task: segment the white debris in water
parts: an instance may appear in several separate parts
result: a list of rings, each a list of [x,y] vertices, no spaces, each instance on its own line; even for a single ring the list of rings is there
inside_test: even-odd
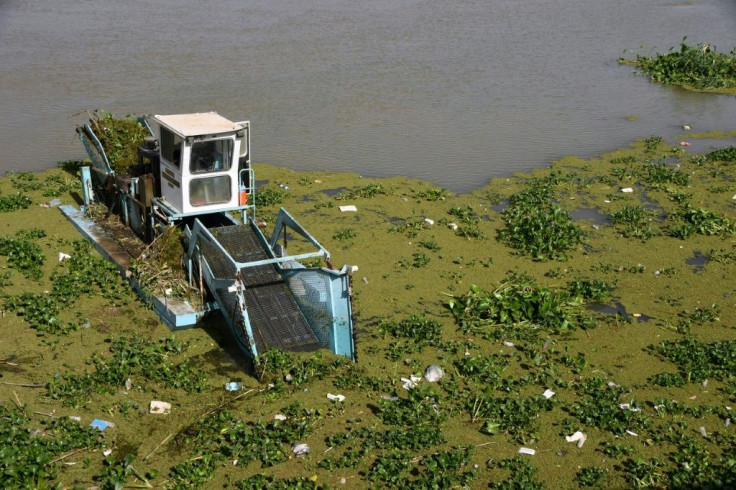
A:
[[[575,433],[569,436],[566,436],[566,441],[569,442],[577,442],[577,447],[580,448],[583,446],[587,439],[587,435],[583,433],[580,431],[576,431]]]
[[[345,400],[345,396],[341,394],[334,395],[330,393],[328,393],[327,396],[327,398],[333,401],[342,402]]]
[[[421,381],[421,378],[413,375],[411,375],[409,379],[405,378],[401,378],[401,380],[405,383],[402,385],[404,389],[409,390],[410,390],[416,387],[418,382]]]
[[[169,414],[171,409],[171,404],[167,402],[154,400],[150,402],[149,409],[149,413],[154,414]]]
[[[294,455],[299,456],[309,453],[310,449],[308,445],[304,443],[295,443],[292,447],[292,451]]]
[[[426,370],[424,375],[425,379],[429,382],[437,382],[443,377],[444,373],[442,369],[439,365],[430,365]]]

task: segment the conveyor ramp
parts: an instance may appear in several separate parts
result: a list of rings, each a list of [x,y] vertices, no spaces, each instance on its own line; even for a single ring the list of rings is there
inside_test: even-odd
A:
[[[317,350],[321,345],[301,312],[297,303],[287,284],[276,269],[274,263],[241,268],[239,276],[244,286],[245,305],[253,332],[254,340],[259,353],[274,347],[289,350]],[[247,224],[210,228],[209,230],[235,262],[247,263],[270,259],[259,239],[255,230]],[[202,256],[209,266],[214,277],[220,281],[234,278],[237,270],[230,261],[211,245],[204,242],[201,247]],[[224,314],[230,318],[235,329],[245,329],[244,320],[240,314],[237,293],[225,287],[215,289],[217,299]]]

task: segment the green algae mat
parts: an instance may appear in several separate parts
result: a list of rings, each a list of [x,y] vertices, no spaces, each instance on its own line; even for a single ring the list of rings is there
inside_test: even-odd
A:
[[[718,135],[721,149],[697,155],[686,145],[652,136],[627,148],[588,160],[568,156],[535,173],[496,179],[470,194],[456,195],[433,184],[402,178],[379,179],[325,172],[299,173],[266,165],[254,166],[260,186],[258,218],[269,224],[283,205],[332,252],[332,263],[358,265],[352,279],[358,356],[357,364],[330,354],[271,351],[249,370],[220,318],[211,315],[199,328],[171,333],[64,219],[55,204],[80,204],[75,161],[41,174],[15,173],[0,179],[0,346],[0,483],[1,487],[118,488],[296,488],[438,488],[719,487],[736,485],[736,429],[730,425],[736,400],[736,153],[734,132]]]

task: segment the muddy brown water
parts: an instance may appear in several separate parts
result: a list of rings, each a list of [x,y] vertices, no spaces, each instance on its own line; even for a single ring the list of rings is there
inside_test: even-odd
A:
[[[426,180],[460,193],[481,187],[489,178],[546,166],[550,160],[568,154],[587,156],[620,147],[649,134],[679,139],[684,123],[699,131],[736,129],[736,97],[692,93],[676,88],[656,85],[616,62],[626,49],[645,53],[665,52],[688,35],[688,43],[709,42],[725,53],[732,49],[736,30],[736,4],[730,0],[566,2],[561,0],[428,2],[424,0],[357,2],[318,0],[310,2],[224,0],[215,6],[194,0],[147,2],[60,0],[52,2],[0,2],[0,83],[4,96],[0,113],[0,171],[43,170],[59,161],[85,156],[73,129],[86,120],[85,111],[103,108],[118,115],[214,111],[236,120],[252,120],[254,160],[301,170],[351,171],[368,176],[402,175]]]

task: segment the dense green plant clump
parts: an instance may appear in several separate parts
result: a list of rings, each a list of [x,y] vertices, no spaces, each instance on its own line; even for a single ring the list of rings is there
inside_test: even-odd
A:
[[[20,192],[31,192],[41,190],[44,197],[58,197],[65,193],[73,191],[77,189],[79,185],[79,180],[77,179],[55,173],[47,176],[44,180],[39,179],[36,173],[29,172],[11,172],[9,174],[13,188],[17,189]],[[75,161],[61,162],[58,165],[71,173],[75,173],[78,167],[81,162]],[[30,204],[30,198],[26,198]]]
[[[0,195],[0,212],[8,212],[15,211],[28,208],[32,202],[32,199],[24,194],[17,193],[10,195]]]
[[[615,290],[615,285],[599,279],[594,279],[578,278],[567,283],[567,289],[572,295],[581,297],[585,300],[600,302],[608,299],[613,291]]]
[[[673,341],[664,341],[657,345],[650,346],[650,352],[675,364],[678,368],[678,372],[673,374],[667,373],[656,375],[650,380],[655,384],[664,386],[671,385],[680,386],[686,383],[695,383],[702,382],[708,379],[729,380],[736,372],[736,341],[716,341],[708,343],[701,342],[691,337]]]
[[[736,232],[736,225],[727,218],[720,216],[716,213],[707,209],[701,208],[696,208],[688,205],[680,208],[678,212],[669,215],[670,225],[670,234],[676,238],[686,239],[695,234],[702,235],[721,235],[732,234]]]
[[[568,251],[576,247],[583,239],[583,232],[573,221],[565,210],[552,202],[554,187],[558,182],[558,178],[554,175],[547,178],[535,179],[529,182],[526,189],[511,196],[508,209],[503,213],[505,228],[499,231],[499,239],[524,254],[532,256],[536,260],[566,260]]]
[[[118,173],[126,173],[128,168],[138,163],[138,148],[143,145],[144,138],[149,135],[147,128],[137,120],[127,114],[125,118],[116,118],[113,114],[100,110],[96,110],[90,119],[90,126],[103,147],[113,170]]]
[[[176,364],[169,359],[181,355],[187,348],[186,344],[172,337],[155,341],[138,338],[122,337],[111,342],[110,355],[93,354],[90,362],[94,367],[93,371],[80,374],[57,374],[49,383],[47,389],[49,397],[62,400],[63,405],[78,407],[88,403],[93,393],[114,393],[119,389],[125,388],[130,379],[145,380],[167,387],[181,389],[187,392],[198,392],[205,388],[205,377],[201,368],[194,367],[187,358]]]
[[[736,162],[736,146],[731,146],[723,148],[708,153],[706,156],[707,161]]]
[[[267,207],[282,204],[286,196],[286,193],[267,187],[260,187],[255,194],[254,203],[257,207]]]
[[[385,193],[382,184],[376,183],[361,187],[357,187],[352,189],[341,192],[333,197],[338,201],[342,201],[363,198],[371,198]]]
[[[58,473],[58,468],[62,463],[57,461],[64,453],[79,449],[94,449],[104,445],[104,440],[98,430],[81,424],[66,417],[61,417],[39,422],[31,419],[24,409],[15,408],[9,409],[4,405],[0,405],[0,438],[2,445],[0,452],[0,487],[5,488],[50,488]]]
[[[705,43],[700,43],[696,46],[688,46],[685,42],[686,36],[681,43],[679,51],[675,51],[672,47],[667,54],[658,54],[653,57],[638,55],[630,63],[636,66],[653,81],[660,83],[688,86],[701,90],[707,90],[728,88],[736,85],[736,48],[727,54],[717,52],[715,47]]]
[[[68,259],[63,260],[51,276],[53,287],[49,292],[35,293],[28,292],[6,298],[5,307],[23,318],[31,327],[43,332],[54,333],[65,333],[79,329],[84,321],[80,318],[76,321],[64,321],[61,317],[62,313],[71,309],[81,296],[100,296],[107,299],[114,304],[125,304],[130,296],[130,291],[125,285],[115,265],[96,254],[92,254],[91,245],[82,239],[72,243],[73,251]],[[33,276],[40,276],[40,271]]]
[[[40,246],[32,241],[45,236],[45,232],[38,229],[31,230],[22,230],[13,237],[8,236],[0,237],[0,256],[6,256],[8,267],[17,270],[26,277],[34,279],[39,279],[43,276],[42,267],[45,260],[45,256]]]
[[[576,422],[569,419],[562,422],[568,430],[577,430],[578,425],[582,424],[586,427],[608,431],[617,436],[624,435],[627,430],[637,432],[651,426],[652,422],[632,398],[622,398],[630,393],[629,389],[614,383],[607,382],[602,378],[596,376],[585,380],[576,385],[576,392],[583,397],[573,403],[569,411],[570,415],[576,419]],[[630,409],[622,409],[620,405],[625,402],[629,404]]]
[[[622,209],[611,214],[609,218],[612,224],[619,229],[624,237],[634,237],[645,241],[660,234],[653,225],[653,221],[655,214],[652,210],[646,209],[640,206],[635,206],[625,205]]]
[[[554,331],[566,330],[580,326],[591,326],[581,313],[582,299],[579,291],[572,295],[568,290],[552,289],[540,286],[529,277],[518,282],[508,278],[499,287],[492,291],[486,291],[474,285],[463,295],[455,297],[448,301],[448,306],[460,328],[467,332],[502,325],[534,325]]]
[[[513,490],[517,489],[540,490],[546,485],[536,478],[537,469],[527,460],[519,456],[501,460],[493,466],[508,472],[508,476],[499,482],[494,482],[490,484],[490,488],[504,490]]]
[[[313,432],[315,424],[322,418],[321,412],[306,409],[297,401],[290,405],[282,408],[281,413],[287,418],[267,422],[259,420],[249,422],[241,419],[228,410],[221,410],[204,418],[192,427],[177,436],[180,444],[191,448],[194,457],[180,464],[173,466],[170,471],[170,482],[177,488],[200,487],[212,478],[216,469],[225,464],[245,466],[254,461],[258,461],[265,468],[284,462],[291,456],[290,446],[303,440]],[[248,483],[239,484],[240,488],[249,488]]]
[[[337,453],[322,460],[319,464],[322,469],[332,470],[339,468],[358,467],[370,453],[379,453],[379,457],[383,457],[384,467],[389,464],[385,455],[398,451],[417,451],[424,450],[443,444],[446,440],[441,428],[447,417],[443,401],[439,392],[426,385],[422,385],[408,391],[406,396],[399,397],[381,398],[376,409],[376,414],[382,425],[374,426],[352,427],[347,431],[327,437],[326,442],[330,447],[334,447]],[[391,465],[395,468],[403,467],[395,461]]]
[[[348,362],[341,359],[331,364],[324,362],[320,351],[306,358],[302,358],[292,353],[277,349],[270,349],[258,357],[255,366],[256,376],[261,380],[273,384],[272,390],[277,391],[285,390],[288,385],[297,388],[303,386],[312,380],[322,379]]]

